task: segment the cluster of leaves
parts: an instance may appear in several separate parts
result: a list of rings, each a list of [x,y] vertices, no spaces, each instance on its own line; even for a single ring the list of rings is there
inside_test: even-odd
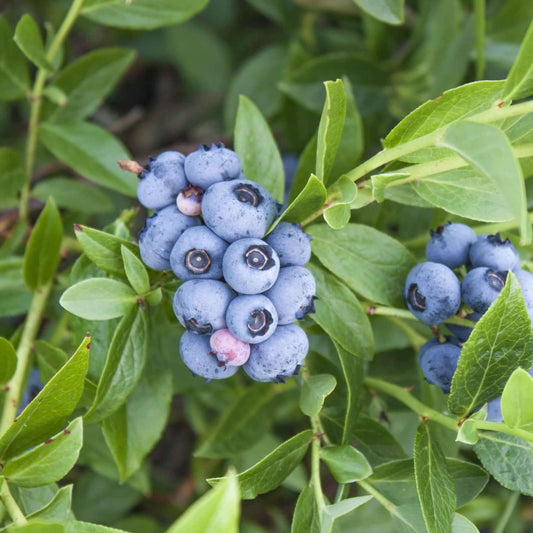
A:
[[[533,365],[533,333],[518,282],[511,274],[504,290],[465,343],[448,398],[423,382],[416,366],[416,350],[433,333],[402,308],[401,289],[430,225],[452,218],[474,224],[479,232],[508,231],[526,261],[532,241],[526,178],[533,174],[533,75],[533,11],[517,0],[489,4],[486,32],[482,0],[471,15],[459,1],[420,1],[416,8],[401,1],[248,0],[252,7],[277,25],[263,24],[277,42],[246,59],[233,77],[227,61],[232,41],[217,36],[220,9],[237,10],[232,1],[210,6],[197,22],[146,34],[137,45],[147,61],[155,51],[178,49],[173,57],[192,94],[217,84],[228,87],[222,107],[225,125],[242,160],[244,173],[282,201],[286,187],[277,136],[286,150],[303,150],[280,219],[303,224],[312,236],[312,271],[317,283],[316,313],[304,322],[312,346],[300,377],[283,385],[251,383],[244,375],[206,385],[186,372],[176,350],[182,330],[172,314],[171,301],[179,281],[143,266],[133,232],[139,221],[132,204],[137,182],[115,164],[131,155],[96,112],[134,60],[132,49],[111,47],[91,51],[63,66],[67,37],[74,23],[118,27],[122,43],[132,39],[130,30],[145,30],[181,23],[207,7],[203,0],[120,1],[74,0],[69,5],[47,6],[52,21],[58,12],[64,19],[43,38],[38,23],[28,14],[21,15],[15,29],[0,15],[0,96],[6,108],[29,119],[23,150],[18,139],[0,150],[0,184],[7,232],[0,251],[0,372],[2,412],[0,419],[0,516],[7,531],[118,531],[161,531],[180,514],[168,532],[238,531],[264,531],[269,520],[277,531],[327,532],[360,527],[411,532],[472,531],[503,516],[500,532],[512,515],[519,494],[533,496],[533,379],[524,371]],[[44,388],[23,410],[19,406],[31,366],[37,366]],[[206,489],[205,479],[213,488],[181,514],[172,497],[178,483],[187,500]],[[485,422],[485,403],[501,394],[504,423]],[[258,509],[242,503],[279,488],[278,498]],[[164,470],[179,453],[187,466],[171,477]],[[195,450],[180,443],[193,433],[199,442]],[[483,497],[495,504],[488,515],[477,503]],[[481,81],[484,72],[503,81]],[[476,50],[475,77],[469,52]],[[455,316],[449,322],[474,326]],[[149,455],[165,431],[159,450]],[[295,507],[286,513],[267,508]],[[182,399],[171,411],[172,396]]]

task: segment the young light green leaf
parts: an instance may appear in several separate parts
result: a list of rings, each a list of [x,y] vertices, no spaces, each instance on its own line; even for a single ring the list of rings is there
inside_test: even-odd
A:
[[[327,465],[331,473],[337,482],[342,483],[350,483],[364,479],[368,477],[372,474],[372,468],[363,454],[351,445],[343,445],[339,446],[331,446],[320,449],[320,457]]]
[[[110,344],[105,365],[98,386],[94,403],[90,410],[85,414],[85,422],[94,423],[102,420],[113,413],[122,406],[139,381],[143,369],[146,361],[148,341],[148,321],[145,309],[140,306],[133,306],[121,320],[114,334]]]
[[[132,197],[136,196],[137,180],[133,174],[122,170],[117,166],[117,161],[130,159],[128,152],[119,140],[97,125],[84,122],[59,123],[43,122],[39,128],[39,137],[44,144],[58,159],[71,167],[81,175],[103,186]]]
[[[533,56],[533,22],[531,22],[528,30],[523,40],[518,56],[511,69],[507,77],[503,90],[503,98],[505,101],[516,100],[532,96],[533,92],[533,63],[531,59]]]
[[[509,272],[504,289],[477,324],[469,338],[463,346],[456,371],[453,377],[448,404],[449,410],[460,417],[466,417],[478,407],[502,394],[505,384],[514,370],[520,366],[528,369],[533,362],[533,334],[519,283],[513,273]]]
[[[266,493],[276,489],[301,462],[307,451],[313,435],[311,430],[307,430],[300,433],[283,443],[253,466],[245,471],[237,475],[237,479],[240,489],[242,499],[254,499],[257,495]],[[216,486],[227,478],[212,478],[207,480],[212,486]]]
[[[321,532],[328,532],[332,531],[333,524],[336,519],[349,513],[371,500],[373,496],[359,496],[345,499],[335,503],[326,506],[322,512],[322,525]]]
[[[142,295],[149,291],[150,285],[149,275],[143,263],[136,255],[123,245],[121,245],[121,253],[124,264],[124,269],[129,282],[133,288],[138,294]]]
[[[0,385],[7,383],[11,378],[15,371],[17,364],[17,356],[14,348],[11,343],[6,339],[0,336]]]
[[[390,305],[403,305],[402,291],[406,276],[415,263],[414,257],[403,245],[389,236],[369,226],[357,224],[349,224],[342,229],[335,231],[325,225],[314,225],[306,230],[312,235],[312,250],[323,265],[340,278],[353,290],[374,302]]]
[[[54,85],[47,85],[43,90],[43,96],[49,101],[53,103],[58,106],[63,107],[67,104],[68,100],[67,96],[61,89]]]
[[[10,458],[42,442],[63,428],[66,421],[77,405],[82,393],[84,380],[87,372],[89,355],[90,337],[86,336],[74,354],[53,378],[48,382],[37,396],[24,410],[17,418],[0,439],[0,457]]]
[[[106,320],[122,316],[128,313],[134,306],[138,305],[137,297],[134,291],[126,284],[116,280],[107,278],[91,278],[80,282],[68,288],[61,297],[59,302],[63,308],[75,315],[88,320]]]
[[[449,533],[454,516],[456,503],[456,496],[454,491],[452,479],[448,470],[445,458],[437,442],[431,437],[427,423],[421,423],[415,436],[414,455],[414,465],[416,484],[425,524],[429,533]]]
[[[299,496],[295,508],[291,528],[291,533],[300,533],[304,532],[309,533],[321,533],[321,517],[318,510],[312,486],[308,486],[303,489]]]
[[[28,519],[36,519],[48,521],[52,521],[56,520],[61,521],[66,521],[71,518],[71,509],[72,491],[73,485],[67,485],[58,490],[51,500],[44,506],[28,515],[27,516]]]
[[[302,384],[300,398],[300,410],[307,416],[316,416],[320,411],[323,405],[325,399],[334,389],[336,385],[336,380],[334,376],[329,374],[317,374],[319,375],[303,376],[302,379]]]
[[[511,145],[504,133],[495,126],[465,121],[460,121],[451,125],[446,131],[439,145],[450,148],[481,172],[495,184],[510,213],[512,213],[520,228],[522,244],[527,244],[531,242],[532,238],[531,224],[528,217],[526,191],[522,171],[519,163],[513,153]]]
[[[24,257],[24,275],[25,281],[28,287],[33,290],[48,283],[54,276],[60,260],[60,251],[62,239],[62,225],[61,218],[54,201],[51,197],[41,213],[33,230],[27,245]]]
[[[347,287],[326,271],[312,264],[308,264],[307,268],[313,273],[316,283],[318,299],[315,303],[316,312],[310,316],[326,333],[344,349],[350,353],[362,359],[372,360],[374,352],[374,344],[372,332],[369,320],[355,296]]]
[[[238,533],[239,527],[240,503],[239,485],[235,474],[230,473],[227,477],[196,502],[168,529],[166,533]]]
[[[38,446],[25,453],[7,461],[2,474],[11,482],[21,487],[36,487],[56,482],[63,478],[73,467],[78,457],[82,444],[82,420],[79,416],[65,429]]]
[[[23,55],[13,41],[11,28],[6,18],[0,14],[0,100],[4,100],[8,101],[17,99],[29,94],[30,81],[28,65]]]
[[[318,129],[316,163],[316,174],[319,180],[327,185],[329,178],[336,156],[342,134],[346,112],[346,95],[342,80],[338,79],[334,82],[330,81],[325,82],[326,96]]]
[[[532,401],[533,395],[533,379],[528,372],[521,368],[517,368],[512,374],[506,384],[502,395],[501,406],[502,411],[505,422],[509,427],[519,427],[533,423],[533,405]]]
[[[282,202],[284,193],[284,175],[283,166],[280,154],[267,122],[266,122],[261,113],[254,103],[246,97],[241,95],[239,101],[234,134],[235,138],[235,150],[241,158],[243,171],[247,179],[257,182],[270,192],[278,202]]]
[[[388,24],[397,25],[402,24],[404,20],[404,0],[354,0],[355,4],[372,16],[377,19]]]
[[[392,183],[410,176],[410,174],[405,172],[397,171],[391,172],[386,172],[374,175],[371,176],[372,190],[375,199],[379,204],[385,200],[385,192],[388,186]]]
[[[358,191],[354,182],[346,176],[341,176],[338,180],[329,187],[327,192],[328,202],[328,206],[324,211],[323,215],[326,222],[331,228],[337,230],[342,228],[348,224],[351,214],[351,205],[354,201]]]
[[[19,48],[30,61],[39,68],[51,72],[55,69],[46,58],[41,34],[38,26],[34,19],[29,14],[25,14],[21,18],[16,27],[13,39]]]
[[[472,445],[478,442],[479,436],[476,428],[475,421],[469,418],[463,422],[457,434],[456,441],[461,442]]]
[[[23,159],[19,153],[9,148],[0,148],[0,188],[2,192],[0,199],[0,208],[8,208],[16,206],[18,201],[18,195],[26,180],[23,164]],[[0,15],[0,33],[1,31],[1,17]],[[0,80],[0,92],[2,82]]]

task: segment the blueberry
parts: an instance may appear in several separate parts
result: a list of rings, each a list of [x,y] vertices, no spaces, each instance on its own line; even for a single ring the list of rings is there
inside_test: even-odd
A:
[[[31,371],[30,376],[19,406],[17,415],[21,413],[35,398],[40,392],[43,388],[38,369],[34,368]]]
[[[453,324],[446,324],[451,333],[457,337],[460,341],[464,343],[469,337],[473,329],[466,326],[462,326]],[[482,314],[474,312],[467,315],[466,318],[473,321],[477,322],[481,318]]]
[[[435,338],[423,345],[419,353],[418,361],[426,381],[430,384],[439,386],[445,394],[449,394],[452,379],[456,369],[461,350],[457,344],[453,343],[448,340],[442,343],[438,342]]]
[[[450,268],[442,264],[430,262],[424,262],[414,267],[408,274],[404,288],[404,297],[410,310],[416,318],[429,325],[438,325],[457,312],[461,303],[461,293],[459,280]]]
[[[461,286],[462,297],[467,305],[477,313],[485,313],[493,301],[498,297],[505,285],[507,275],[507,271],[496,271],[486,267],[478,267],[469,271],[463,280]]]
[[[305,332],[298,326],[292,324],[284,326],[279,326],[270,339],[258,344],[252,345],[250,357],[243,367],[245,371],[252,379],[262,382],[274,381],[279,382],[294,375],[302,364],[307,354],[309,343]]]
[[[282,156],[282,162],[284,171],[285,179],[285,188],[287,192],[290,190],[293,180],[295,174],[297,170],[299,163],[299,157],[295,154],[287,153]]]
[[[276,227],[264,240],[275,249],[280,259],[280,266],[303,266],[308,263],[311,256],[311,246],[310,244],[311,236],[304,232],[299,224],[294,224],[286,222],[281,222]]]
[[[180,342],[180,355],[184,363],[191,371],[194,375],[208,379],[223,379],[231,377],[238,371],[238,367],[227,365],[220,361],[212,351],[209,338],[196,335],[187,331],[183,333]]]
[[[276,283],[264,294],[271,300],[278,311],[278,319],[280,325],[285,325],[302,319],[307,315],[314,312],[314,299],[316,299],[316,284],[313,276],[310,271],[303,267],[299,266],[291,266],[289,267],[281,268]]]
[[[443,264],[453,269],[458,267],[467,263],[471,244],[476,240],[476,234],[469,226],[459,223],[448,223],[430,231],[431,237],[426,247],[426,256],[429,261]]]
[[[517,270],[515,274],[520,284],[522,292],[528,313],[533,324],[533,274],[528,271],[522,270]]]
[[[226,314],[226,319],[227,327],[234,336],[243,341],[250,344],[256,344],[264,341],[271,337],[275,331],[278,324],[278,314],[274,305],[266,296],[258,294],[253,295],[241,295],[232,300],[228,307]]]
[[[184,280],[199,279],[218,279],[222,278],[222,259],[227,248],[228,244],[205,226],[196,226],[188,229],[181,235],[172,249],[170,256],[170,264],[173,271],[177,277]]]
[[[213,333],[213,334],[210,338],[210,345],[218,360],[228,365],[235,366],[242,366],[248,360],[250,353],[250,344],[246,343],[232,335],[228,329],[222,329]]]
[[[176,200],[176,204],[180,212],[189,216],[196,216],[201,214],[201,206],[204,190],[199,187],[193,185],[181,190],[178,195]]]
[[[223,259],[223,274],[226,281],[237,292],[245,294],[256,294],[264,292],[275,284],[279,271],[279,259],[273,248],[260,239],[245,238],[232,243],[227,249]]]
[[[492,400],[487,403],[487,411],[486,420],[493,422],[503,422],[503,416],[501,408],[501,396]]]
[[[227,327],[225,318],[227,307],[236,294],[222,282],[214,280],[192,280],[184,282],[177,290],[173,299],[173,310],[180,323],[189,331],[201,335],[210,335],[215,331]]]
[[[516,249],[508,239],[502,240],[501,235],[498,233],[494,235],[479,235],[470,248],[470,261],[474,267],[487,267],[497,271],[501,271],[514,270],[520,267],[520,260]]]
[[[176,242],[183,232],[187,229],[201,224],[200,218],[194,217],[189,217],[179,212],[175,205],[171,205],[159,211],[147,219],[144,227],[139,236],[139,243],[141,258],[146,265],[155,270],[166,270],[170,269],[169,257],[172,249]]]
[[[238,178],[241,172],[241,161],[236,153],[224,147],[222,143],[210,145],[201,144],[198,149],[187,156],[185,160],[185,173],[190,183],[205,189],[218,182],[226,180],[230,180]]]
[[[147,170],[141,173],[137,191],[137,195],[141,204],[150,209],[160,209],[174,203],[180,190],[188,186],[185,176],[184,167],[185,157],[181,153],[173,151],[167,151],[160,154],[149,163]]]
[[[216,183],[206,190],[202,202],[202,214],[206,225],[224,240],[232,242],[245,237],[262,238],[277,215],[278,207],[274,199],[263,187],[249,180],[239,179],[230,181]]]

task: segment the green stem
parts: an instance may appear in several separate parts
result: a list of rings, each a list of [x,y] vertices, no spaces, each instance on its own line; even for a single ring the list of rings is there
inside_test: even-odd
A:
[[[334,503],[338,503],[344,499],[346,499],[345,498],[349,491],[349,486],[346,484],[342,484],[342,483],[338,485],[336,495],[334,501]]]
[[[17,367],[14,375],[6,388],[8,389],[4,402],[3,410],[0,422],[0,436],[4,434],[14,421],[16,417],[21,395],[23,383],[26,375],[31,353],[31,349],[38,332],[47,301],[52,285],[52,280],[45,285],[36,289],[24,326],[17,351]]]
[[[396,507],[396,505],[389,500],[378,491],[369,483],[363,480],[357,482],[359,486],[363,488],[366,492],[372,496],[386,509],[390,512],[393,513]]]
[[[475,33],[476,45],[476,79],[481,80],[483,79],[485,67],[485,0],[474,0]]]
[[[48,74],[46,70],[41,68],[37,72],[36,78],[34,84],[30,97],[31,106],[25,155],[25,168],[26,180],[21,191],[19,206],[20,219],[28,221],[28,204],[30,193],[31,181],[35,160],[35,156],[42,99],[42,95]],[[58,31],[54,37],[46,54],[46,58],[49,63],[53,63],[56,56],[81,10],[84,0],[73,0],[71,5]]]
[[[0,499],[3,503],[9,515],[13,521],[14,525],[23,525],[27,523],[27,519],[26,518],[14,499],[9,489],[7,481],[4,479],[0,484]]]
[[[321,484],[320,471],[320,438],[315,434],[312,444],[311,473],[311,479],[316,503],[318,508],[320,514],[326,506]],[[313,424],[314,433],[318,433],[318,432]]]
[[[508,522],[512,515],[515,508],[520,497],[520,492],[513,492],[508,499],[503,513],[494,530],[494,533],[503,533],[506,527]]]
[[[392,322],[405,333],[414,348],[417,350],[427,341],[427,338],[421,335],[413,328],[400,319],[395,317],[389,317],[389,320]]]
[[[474,425],[476,429],[481,430],[486,430],[503,433],[520,438],[524,440],[533,444],[533,433],[519,428],[511,428],[503,423],[484,421],[475,421]]]

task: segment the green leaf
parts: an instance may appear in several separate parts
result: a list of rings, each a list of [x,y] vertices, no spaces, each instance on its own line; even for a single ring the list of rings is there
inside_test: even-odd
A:
[[[372,191],[373,195],[375,199],[378,203],[382,203],[385,199],[385,193],[390,184],[403,179],[410,176],[410,174],[406,172],[399,171],[385,172],[375,175],[371,175]]]
[[[456,441],[461,442],[472,445],[478,442],[479,438],[476,426],[475,421],[470,418],[463,422],[458,432],[457,436]]]
[[[225,479],[196,502],[168,529],[166,533],[238,533],[239,529],[240,502],[239,487],[236,476],[231,473]]]
[[[519,54],[510,71],[505,82],[502,96],[505,101],[516,100],[528,97],[533,94],[533,65],[531,59],[533,55],[533,22],[531,22],[528,30],[521,46]]]
[[[520,228],[522,243],[526,244],[531,242],[532,238],[531,223],[528,218],[526,192],[521,167],[512,150],[511,144],[503,132],[495,126],[491,125],[460,121],[453,124],[446,131],[439,145],[448,147],[457,153],[493,182],[496,186],[510,213],[512,213]]]
[[[342,445],[340,446],[329,446],[320,450],[320,457],[327,465],[331,473],[337,482],[342,483],[350,483],[364,479],[368,477],[372,474],[372,468],[362,453],[351,445]]]
[[[327,184],[336,156],[342,134],[346,112],[346,95],[342,80],[338,79],[334,82],[328,81],[324,83],[326,91],[326,97],[318,129],[316,164],[316,174],[319,180]]]
[[[65,521],[71,518],[71,505],[73,485],[67,485],[58,490],[51,500],[44,506],[28,515],[27,516],[28,519],[38,519],[48,521],[55,521],[53,520]]]
[[[54,201],[51,197],[46,204],[38,219],[30,237],[24,256],[24,275],[25,281],[28,287],[33,290],[46,284],[53,278],[60,260],[60,251],[63,233],[61,218]]]
[[[14,348],[11,343],[6,339],[0,336],[0,385],[7,383],[13,375],[17,366],[17,356]]]
[[[314,496],[313,488],[309,486],[303,489],[299,496],[295,508],[291,528],[291,533],[300,533],[304,532],[309,533],[321,533],[321,520]]]
[[[512,374],[506,384],[502,394],[501,407],[505,422],[510,427],[521,427],[533,423],[533,406],[531,400],[533,397],[533,378],[523,369],[517,368]]]
[[[426,102],[406,116],[385,138],[384,147],[388,149],[405,143],[430,133],[455,121],[465,119],[477,113],[488,110],[501,101],[501,95],[504,82],[500,81],[478,81],[455,88],[445,92],[437,99]],[[430,147],[402,157],[402,160],[415,163],[436,160],[449,155],[448,149]]]
[[[63,428],[68,418],[76,407],[81,396],[84,379],[87,374],[90,340],[88,335],[82,342],[74,354],[53,378],[48,382],[37,396],[24,410],[17,418],[0,439],[0,457],[10,458],[42,442]]]
[[[455,512],[456,498],[451,477],[449,473],[444,455],[437,442],[431,437],[427,423],[421,423],[415,436],[414,455],[414,465],[416,484],[423,515],[429,533],[438,532],[449,533]]]
[[[241,95],[239,101],[235,127],[234,138],[235,150],[241,158],[243,171],[247,179],[254,181],[267,189],[278,202],[282,202],[284,194],[284,172],[280,154],[269,127],[256,105],[246,97]]]
[[[138,305],[136,293],[127,285],[117,280],[105,278],[92,278],[80,282],[68,288],[61,297],[59,302],[63,308],[75,315],[88,320],[107,320],[125,315],[130,312],[135,305]]]
[[[58,123],[44,122],[39,127],[39,137],[44,144],[58,159],[71,167],[79,174],[103,186],[132,197],[136,196],[137,178],[132,174],[122,170],[117,166],[117,161],[130,159],[128,152],[119,140],[103,129],[98,126],[84,122]]]
[[[30,88],[30,80],[28,66],[24,57],[13,41],[11,28],[6,18],[0,14],[0,100],[14,100],[29,94]]]
[[[328,206],[324,211],[323,215],[326,222],[331,228],[337,230],[342,228],[348,224],[351,214],[351,206],[357,194],[357,188],[354,182],[346,176],[342,176],[328,188]]]
[[[43,90],[43,95],[48,101],[53,103],[58,106],[64,107],[67,103],[68,99],[67,95],[60,89],[54,85],[47,85]]]
[[[23,487],[36,487],[59,481],[72,469],[78,457],[82,444],[82,420],[79,416],[65,429],[33,449],[7,462],[2,473],[10,482]]]
[[[142,261],[131,251],[125,246],[121,244],[121,254],[123,259],[125,272],[129,282],[137,294],[144,294],[150,290],[150,282],[148,273]]]
[[[326,506],[323,512],[323,520],[326,516],[329,518],[334,520],[335,519],[345,515],[371,500],[373,496],[360,496],[358,497],[348,498],[340,501],[337,503],[331,504]]]
[[[358,224],[349,224],[342,229],[335,231],[325,225],[314,225],[307,229],[308,233],[312,235],[312,250],[323,265],[340,278],[352,289],[371,301],[388,305],[403,305],[402,291],[406,276],[415,263],[414,257],[402,244],[385,234],[371,227]]]
[[[254,499],[258,495],[269,492],[277,488],[301,462],[306,453],[314,433],[310,430],[306,430],[298,434],[280,445],[273,451],[249,469],[237,475],[237,479],[240,489],[242,499]],[[207,480],[212,486],[216,486],[227,478],[212,478]]]
[[[99,382],[94,403],[90,410],[85,415],[86,422],[93,423],[100,421],[110,415],[123,405],[129,395],[133,391],[139,380],[146,361],[148,341],[148,323],[145,309],[139,306],[135,306],[123,317],[114,333],[110,344],[104,369]]]
[[[202,10],[207,4],[209,0],[156,0],[136,0],[130,3],[126,3],[122,0],[85,0],[83,5],[82,14],[95,22],[105,25],[119,28],[147,30],[181,23],[189,19]]]
[[[529,496],[533,496],[533,449],[532,444],[514,436],[496,432],[484,432],[478,443],[474,445],[474,450],[483,466],[501,485],[510,490],[519,492]]]
[[[32,298],[32,293],[28,290],[24,281],[23,270],[23,258],[15,257],[11,257],[0,261],[0,316],[16,316],[24,313],[29,309]]]
[[[18,202],[18,195],[26,180],[26,177],[23,166],[23,159],[19,153],[9,148],[0,148],[0,186],[2,193],[0,200],[0,208],[7,208],[16,206]],[[0,15],[0,33],[1,31],[1,17]],[[2,82],[0,80],[0,92]]]
[[[375,18],[383,22],[394,25],[398,25],[404,23],[404,0],[354,0],[355,4],[359,6],[363,10]]]
[[[135,58],[135,51],[122,48],[103,48],[87,54],[71,63],[54,78],[54,85],[66,95],[66,104],[50,111],[49,121],[57,122],[71,122],[84,119],[94,113],[122,77]]]
[[[23,524],[18,525],[12,524],[7,531],[10,533],[65,533],[65,527],[62,523],[56,522],[49,522],[38,520],[34,520],[34,521]]]
[[[520,366],[530,368],[533,361],[533,335],[530,321],[525,305],[519,283],[513,273],[509,272],[505,287],[486,313],[480,319],[461,351],[456,372],[453,377],[448,404],[449,411],[461,417],[466,417],[478,407],[501,395],[505,384],[514,370]]]
[[[39,68],[51,72],[55,69],[46,58],[41,34],[38,26],[34,19],[29,14],[25,14],[21,18],[16,27],[13,39],[19,48],[30,61]]]
[[[308,264],[307,268],[313,273],[316,283],[318,299],[315,303],[316,312],[311,317],[324,331],[344,349],[361,359],[372,360],[374,352],[374,344],[372,332],[369,320],[354,294],[333,276],[324,270],[312,264]]]
[[[335,377],[329,374],[317,374],[319,375],[303,376],[302,379],[302,384],[300,398],[300,410],[307,416],[312,417],[317,415],[322,408],[325,399],[334,389],[336,385],[336,381]]]

